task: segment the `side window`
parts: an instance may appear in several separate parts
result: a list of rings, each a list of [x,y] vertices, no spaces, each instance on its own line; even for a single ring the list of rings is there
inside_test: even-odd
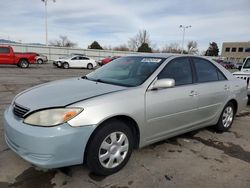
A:
[[[217,71],[218,75],[218,79],[221,80],[227,80],[227,79],[224,75],[223,73],[218,70]]]
[[[218,81],[220,76],[224,77],[223,76],[225,75],[221,75],[219,76],[219,73],[222,74],[214,65],[207,60],[199,58],[192,58],[196,69],[197,77],[197,81],[201,83],[204,82]]]
[[[193,83],[192,69],[189,60],[190,59],[185,57],[183,58],[177,58],[168,63],[164,69],[162,70],[158,76],[158,79],[171,78],[175,80],[175,84],[176,86],[181,85],[189,84]]]
[[[0,54],[3,54],[10,53],[10,49],[6,47],[0,47]]]
[[[77,57],[72,58],[72,60],[79,60],[79,56],[75,56]]]
[[[86,57],[82,57],[82,60],[88,60],[90,59]]]

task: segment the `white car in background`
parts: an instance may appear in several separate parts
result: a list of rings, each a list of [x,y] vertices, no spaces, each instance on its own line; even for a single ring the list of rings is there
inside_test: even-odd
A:
[[[54,65],[58,67],[61,67],[66,69],[71,68],[83,68],[92,69],[97,66],[97,64],[95,60],[85,56],[81,55],[72,55],[74,56],[70,56],[58,59],[53,62]]]

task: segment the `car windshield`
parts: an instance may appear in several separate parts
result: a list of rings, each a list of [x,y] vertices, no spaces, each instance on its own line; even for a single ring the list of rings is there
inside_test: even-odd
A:
[[[124,57],[113,60],[113,61],[106,65],[87,75],[85,78],[95,81],[100,82],[117,85],[131,87],[139,86],[140,85],[155,71],[166,58],[146,57],[131,56],[129,57]]]
[[[248,58],[248,59],[245,63],[243,68],[250,68],[250,58]]]

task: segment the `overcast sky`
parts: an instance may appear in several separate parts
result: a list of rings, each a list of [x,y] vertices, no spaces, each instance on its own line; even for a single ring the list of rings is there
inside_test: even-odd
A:
[[[209,0],[58,0],[54,4],[52,0],[48,3],[48,14],[49,40],[57,39],[59,35],[67,35],[72,41],[77,42],[78,46],[86,48],[94,39],[104,46],[115,46],[121,44],[126,44],[129,38],[134,36],[140,29],[145,29],[149,31],[152,42],[159,48],[170,43],[181,43],[182,34],[179,25],[192,25],[192,28],[187,30],[185,41],[194,40],[198,42],[198,47],[202,50],[206,49],[209,42],[216,41],[221,49],[222,41],[250,41],[250,0],[219,0],[215,1]],[[0,38],[26,42],[34,42],[45,43],[44,4],[39,0],[0,0]]]

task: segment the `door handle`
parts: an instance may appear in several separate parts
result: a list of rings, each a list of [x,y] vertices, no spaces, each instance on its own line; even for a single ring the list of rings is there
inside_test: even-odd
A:
[[[225,90],[229,90],[230,87],[227,85],[225,85],[224,88]]]
[[[192,90],[189,95],[190,96],[195,97],[193,96],[197,96],[200,95],[196,92]]]

